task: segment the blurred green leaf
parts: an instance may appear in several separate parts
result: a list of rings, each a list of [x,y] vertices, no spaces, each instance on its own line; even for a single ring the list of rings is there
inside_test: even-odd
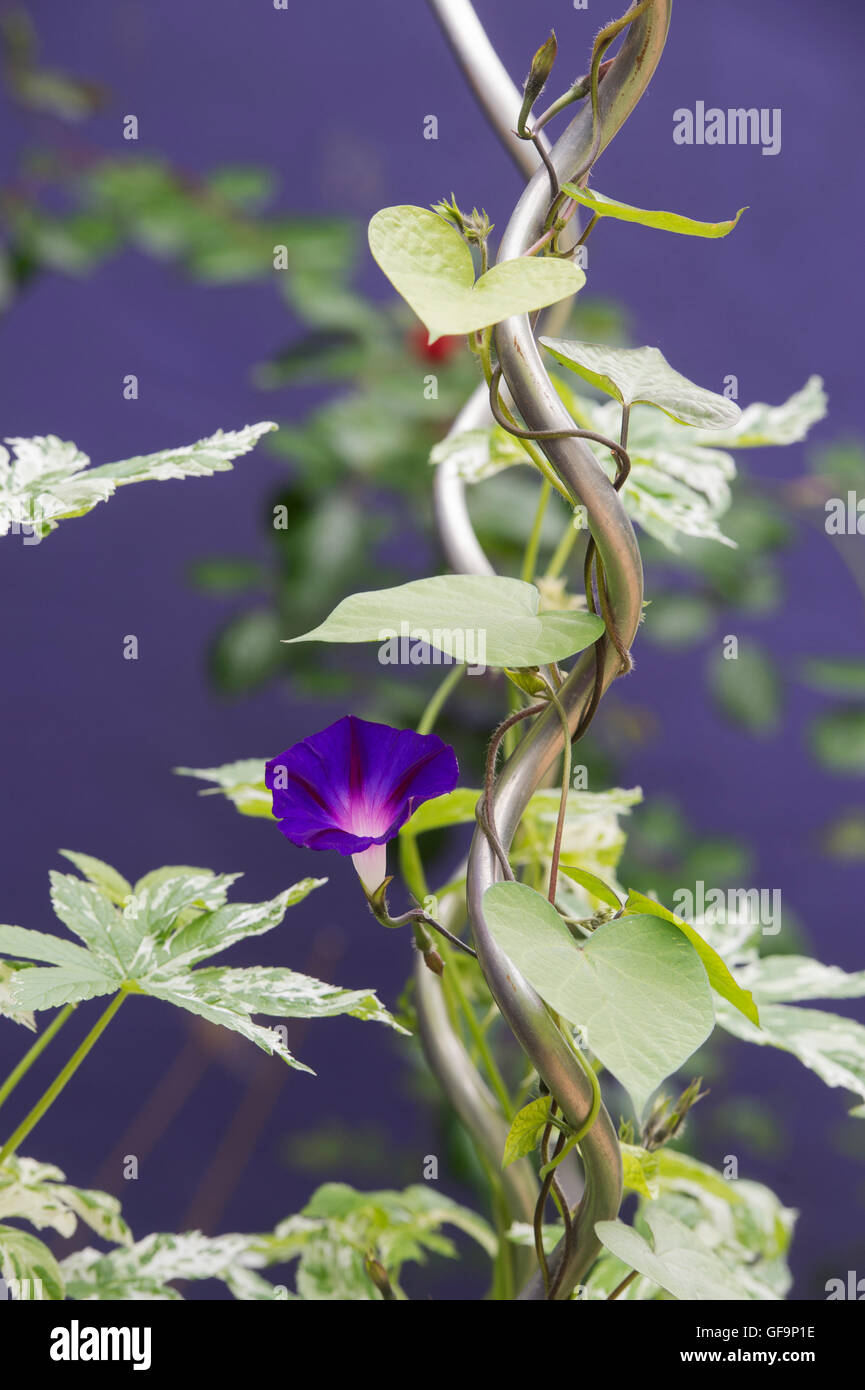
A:
[[[698,642],[709,636],[717,621],[717,614],[711,602],[702,595],[694,593],[671,593],[656,594],[647,608],[644,628],[645,634],[649,639],[662,645],[673,647],[685,647]]]
[[[721,650],[713,654],[709,663],[709,678],[713,695],[721,710],[729,720],[755,734],[768,733],[778,727],[781,711],[781,681],[773,661],[765,651],[752,642],[739,641],[738,656],[727,659]]]
[[[272,171],[263,167],[247,166],[225,166],[210,174],[206,180],[206,186],[212,193],[237,207],[247,211],[257,210],[265,204],[273,194],[275,178]]]
[[[865,773],[865,708],[850,707],[821,716],[811,724],[810,740],[815,756],[829,770],[836,773],[853,776]]]
[[[811,687],[825,694],[847,697],[865,697],[865,660],[853,658],[815,658],[806,659],[801,668],[802,679]]]
[[[262,582],[262,568],[254,561],[240,557],[216,557],[203,559],[193,562],[189,568],[189,572],[192,583],[199,588],[215,594],[231,594],[259,587]]]
[[[821,839],[824,852],[836,859],[853,861],[865,859],[865,813],[857,808],[851,808],[836,819],[823,831]]]
[[[223,693],[234,695],[263,683],[284,664],[281,645],[281,624],[278,614],[270,608],[256,608],[242,614],[230,621],[217,636],[211,648],[209,659],[209,669],[217,689]]]

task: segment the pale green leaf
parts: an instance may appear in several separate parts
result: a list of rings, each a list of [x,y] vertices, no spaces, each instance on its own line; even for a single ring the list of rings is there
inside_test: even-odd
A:
[[[631,889],[625,907],[625,914],[652,914],[672,923],[682,931],[696,951],[704,967],[711,987],[755,1024],[759,1025],[759,1013],[751,993],[738,982],[723,959],[692,925],[655,901]]]
[[[746,208],[741,208],[733,219],[714,223],[699,221],[675,213],[639,209],[601,194],[598,190],[580,187],[572,183],[565,183],[562,188],[570,197],[600,217],[606,216],[673,233],[704,238],[722,238],[729,234],[736,226]]]
[[[132,892],[132,885],[113,867],[94,857],[84,854],[67,850],[62,850],[58,852],[72,862],[78,870],[106,896],[115,905],[121,906]]]
[[[290,641],[362,642],[399,640],[402,634],[470,665],[512,667],[541,665],[565,659],[595,642],[604,632],[602,620],[587,612],[538,612],[540,594],[534,586],[519,580],[497,576],[446,575],[415,581],[392,588],[356,594],[344,599],[320,626]]]
[[[542,337],[540,341],[561,364],[573,370],[597,388],[628,407],[638,403],[651,404],[679,423],[710,429],[728,428],[739,419],[741,412],[737,404],[725,397],[698,386],[675,370],[657,348],[624,349],[598,344]]]
[[[797,1212],[785,1207],[774,1193],[764,1185],[742,1177],[728,1177],[690,1155],[668,1148],[658,1151],[657,1185],[662,1205],[689,1226],[723,1258],[740,1265],[746,1265],[761,1283],[769,1283],[779,1293],[785,1293],[791,1281],[784,1261],[790,1245]]]
[[[215,787],[205,789],[198,794],[207,795],[222,792],[235,806],[239,813],[266,818],[272,818],[272,792],[266,787],[264,779],[266,758],[241,760],[215,768],[199,769],[180,767],[174,769],[176,774],[195,777],[217,783]]]
[[[552,904],[525,884],[509,882],[493,884],[484,895],[484,913],[495,941],[551,1007],[581,1029],[588,1046],[629,1092],[638,1114],[642,1114],[653,1091],[688,1059],[714,1027],[711,992],[703,965],[689,941],[677,927],[652,915],[617,918],[597,928],[585,942],[577,944]]]
[[[604,1221],[596,1223],[595,1230],[603,1245],[628,1266],[634,1268],[679,1299],[686,1301],[748,1301],[758,1296],[750,1289],[746,1291],[741,1280],[693,1231],[659,1207],[645,1209],[644,1218],[654,1240],[651,1246],[636,1230],[620,1221]],[[762,1296],[770,1300],[779,1297],[767,1288]]]
[[[797,1212],[784,1207],[775,1194],[763,1185],[730,1173],[728,1177],[684,1153],[665,1148],[650,1156],[655,1160],[651,1199],[643,1195],[634,1221],[638,1231],[644,1234],[648,1203],[687,1227],[729,1270],[744,1295],[759,1300],[785,1297],[793,1281],[786,1261]],[[593,1269],[587,1281],[587,1298],[607,1298],[629,1271],[628,1265],[608,1254]],[[619,1297],[642,1299],[664,1297],[660,1286],[640,1276]]]
[[[656,1199],[658,1192],[658,1181],[659,1157],[657,1153],[651,1152],[637,1145],[620,1143],[623,1168],[623,1183],[626,1190],[635,1192],[649,1199]]]
[[[515,1116],[506,1137],[502,1162],[503,1168],[520,1158],[532,1153],[539,1144],[544,1130],[549,1120],[551,1096],[543,1095],[527,1103]]]
[[[475,810],[482,795],[481,789],[459,787],[450,792],[426,802],[417,808],[406,828],[406,834],[413,836],[424,832],[462,824],[469,824],[475,821]]]
[[[23,1009],[42,1010],[116,993],[120,986],[121,977],[102,968],[98,959],[92,956],[89,964],[82,967],[70,965],[29,968],[18,972],[13,987],[14,999]]]
[[[371,219],[368,232],[371,251],[380,268],[428,329],[430,343],[445,335],[466,334],[556,302],[577,292],[585,282],[584,272],[571,262],[551,257],[523,257],[493,266],[476,282],[471,252],[457,229],[429,209],[404,205],[382,209]]]
[[[618,910],[622,905],[617,893],[603,879],[564,859],[559,860],[559,871],[585,889],[593,897]]]
[[[12,957],[46,962],[85,970],[92,967],[93,959],[89,952],[75,944],[50,934],[8,925],[0,925],[0,954]]]

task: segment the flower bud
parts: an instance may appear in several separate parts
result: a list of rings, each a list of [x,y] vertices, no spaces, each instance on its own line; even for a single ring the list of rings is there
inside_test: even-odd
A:
[[[393,1300],[395,1295],[386,1270],[382,1263],[370,1253],[365,1258],[364,1265],[367,1275],[385,1300]]]
[[[545,86],[553,67],[557,53],[557,44],[555,33],[551,32],[549,39],[538,49],[533,58],[530,70],[524,85],[524,96],[517,126],[517,133],[523,137],[530,110]]]

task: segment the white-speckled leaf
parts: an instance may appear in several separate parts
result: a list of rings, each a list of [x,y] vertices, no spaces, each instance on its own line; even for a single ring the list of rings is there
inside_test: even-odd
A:
[[[80,1250],[65,1259],[61,1265],[69,1299],[76,1300],[149,1301],[181,1300],[182,1295],[170,1285],[172,1280],[225,1279],[229,1271],[243,1265],[256,1241],[256,1236],[229,1234],[210,1238],[196,1231],[179,1234],[161,1233],[149,1235],[128,1248],[116,1249],[105,1254],[91,1248]]]
[[[31,1299],[38,1301],[59,1301],[64,1299],[64,1285],[60,1267],[47,1246],[31,1233],[12,1227],[0,1225],[0,1278],[8,1285],[15,1282],[19,1289],[19,1296],[22,1300]],[[21,1290],[21,1281],[25,1281],[26,1292]]]
[[[296,1017],[310,1018],[327,1017],[345,1014],[365,1020],[383,1022],[402,1032],[406,1031],[383,1006],[373,991],[344,989],[327,984],[314,978],[285,968],[252,966],[244,968],[218,967],[197,970],[192,976],[198,997],[209,1003],[222,1004],[251,1013],[283,1018]]]
[[[25,1157],[11,1156],[0,1169],[0,1219],[23,1218],[39,1229],[51,1228],[67,1239],[74,1234],[79,1218],[106,1240],[119,1244],[130,1244],[132,1239],[129,1229],[121,1214],[121,1204],[117,1198],[101,1191],[82,1189],[65,1184],[62,1170]]]
[[[654,406],[679,423],[710,429],[728,429],[739,420],[742,411],[734,401],[698,386],[671,367],[659,349],[652,347],[633,349],[616,348],[608,345],[541,337],[540,342],[561,364],[575,371],[588,382],[626,406],[641,403]]]
[[[246,937],[266,933],[281,923],[288,908],[300,902],[312,891],[327,880],[306,878],[269,900],[261,903],[229,903],[211,912],[202,913],[185,925],[168,940],[160,940],[152,954],[148,975],[157,974],[161,977],[180,968],[184,969],[226,949]]]
[[[702,439],[702,431],[696,438],[696,442],[737,449],[770,446],[784,446],[804,440],[813,425],[825,417],[827,410],[827,398],[822,378],[814,374],[803,387],[779,406],[772,406],[762,403],[753,403],[744,409],[735,425],[724,429],[722,434],[711,434]]]
[[[36,1023],[33,1013],[22,1008],[18,1003],[13,993],[12,986],[21,966],[0,961],[0,1016],[6,1017],[32,1031],[36,1030]]]
[[[830,1087],[842,1087],[865,1099],[865,1026],[852,1020],[823,1011],[783,1004],[760,1003],[761,1029],[755,1027],[723,1001],[718,1001],[717,1022],[735,1036],[760,1046],[772,1046],[791,1053]]]
[[[231,468],[232,460],[251,451],[264,433],[278,428],[274,422],[264,422],[234,431],[221,431],[196,443],[94,468],[89,467],[89,459],[75,445],[52,436],[5,439],[12,452],[0,446],[0,537],[14,528],[22,531],[26,539],[47,535],[61,519],[85,514],[112,495],[118,486],[144,481],[157,481],[195,476],[205,476]]]
[[[219,1004],[214,1004],[199,996],[194,975],[175,974],[170,976],[169,983],[163,984],[153,981],[147,981],[146,993],[163,1000],[237,1033],[255,1044],[269,1055],[277,1055],[291,1067],[311,1073],[312,1069],[297,1060],[285,1045],[279,1031],[254,1023],[248,1013]]]
[[[776,1003],[794,1003],[822,999],[841,999],[865,997],[865,970],[849,973],[836,966],[826,965],[810,957],[780,954],[752,960],[738,972],[738,980],[742,986],[752,991],[758,1000]]]
[[[371,990],[343,990],[283,968],[251,967],[188,972],[190,967],[244,939],[272,930],[282,922],[286,911],[327,880],[305,879],[264,903],[225,903],[227,891],[238,875],[223,875],[187,866],[169,866],[142,877],[120,908],[98,886],[71,875],[52,874],[52,901],[61,920],[87,944],[88,950],[54,936],[0,925],[0,954],[50,962],[47,967],[27,965],[10,972],[12,1004],[16,1010],[43,1009],[116,992],[124,987],[131,993],[151,994],[238,1033],[292,1065],[308,1071],[286,1048],[278,1031],[253,1023],[253,1012],[279,1017],[324,1017],[342,1013],[400,1028]],[[88,856],[77,856],[84,871],[104,881],[107,866]],[[119,896],[119,884],[109,879],[115,896]]]

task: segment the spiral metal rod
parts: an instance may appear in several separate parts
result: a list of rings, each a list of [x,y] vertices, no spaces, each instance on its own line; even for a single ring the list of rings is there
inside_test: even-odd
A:
[[[469,859],[467,901],[473,933],[485,978],[509,1026],[571,1124],[577,1128],[587,1115],[591,1099],[590,1084],[542,1000],[495,943],[483,914],[483,895],[501,872],[488,838],[480,830],[475,834]],[[589,528],[605,571],[613,619],[620,642],[629,647],[637,630],[642,608],[642,565],[632,527],[616,491],[583,440],[562,438],[542,440],[543,451],[574,498],[586,508]],[[602,152],[627,119],[654,73],[667,36],[672,0],[653,0],[631,25],[600,87],[597,127],[588,105],[574,118],[552,150],[551,159],[561,184],[582,168],[594,147]],[[567,1299],[600,1252],[594,1223],[616,1217],[622,1197],[621,1158],[615,1131],[605,1109],[581,1144],[586,1186],[569,1252],[562,1242],[550,1260],[558,1299]],[[495,330],[495,344],[505,383],[528,429],[566,431],[574,426],[543,366],[527,316],[502,321]],[[501,66],[467,0],[429,0],[490,119],[515,155],[512,132],[516,88],[506,89]],[[496,824],[502,843],[509,845],[531,796],[561,755],[563,733],[555,710],[538,718],[500,773],[494,793]],[[462,482],[451,464],[438,469],[435,492],[435,514],[447,560],[455,569],[474,574],[493,571],[471,528]],[[543,167],[533,175],[505,231],[498,257],[499,262],[521,256],[542,234],[549,204],[548,173]],[[587,652],[576,662],[560,693],[573,732],[592,696],[595,678],[595,655]],[[484,424],[489,418],[485,387],[479,387],[455,423],[454,432]],[[602,677],[604,689],[618,673],[619,656],[607,638]],[[520,1297],[544,1299],[544,1284],[536,1274]],[[537,164],[536,152],[525,145],[526,157],[516,156],[524,169]]]

